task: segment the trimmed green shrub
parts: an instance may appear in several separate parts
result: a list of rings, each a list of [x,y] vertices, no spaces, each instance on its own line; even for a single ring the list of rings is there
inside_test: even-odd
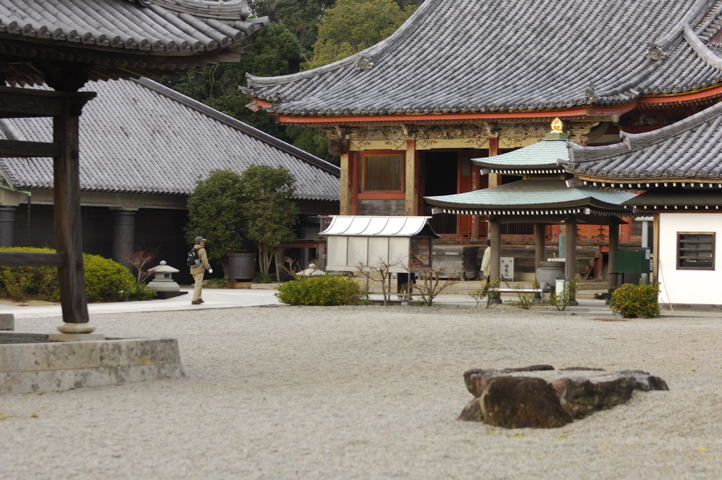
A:
[[[83,258],[85,286],[88,302],[119,301],[134,299],[145,299],[152,298],[156,294],[144,285],[139,285],[133,276],[126,268],[114,261],[97,255],[84,254]],[[19,301],[30,299],[53,301],[59,301],[60,297],[57,268],[53,267],[16,267],[0,266],[0,295]],[[1,248],[0,250],[5,251],[55,253],[53,249],[24,247]]]
[[[360,303],[362,294],[360,286],[353,279],[335,276],[322,275],[290,281],[279,286],[276,295],[283,303],[294,305],[314,305],[318,306],[351,305]]]
[[[20,267],[0,266],[0,295],[19,301],[24,301],[28,299],[55,301],[59,300],[59,287],[57,279],[57,267]],[[55,253],[53,249],[22,247],[1,248],[0,251],[17,252]]]
[[[657,284],[651,285],[644,285],[624,284],[613,292],[610,302],[610,307],[613,312],[621,315],[625,318],[635,318],[639,317],[648,318],[660,315],[660,309],[658,301],[658,297],[659,289]]]
[[[126,268],[112,260],[96,255],[83,254],[85,286],[88,302],[113,301],[117,301],[128,300],[135,289],[136,281]]]

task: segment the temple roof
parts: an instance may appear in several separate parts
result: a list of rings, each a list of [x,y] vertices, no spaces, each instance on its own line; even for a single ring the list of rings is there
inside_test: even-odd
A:
[[[510,152],[490,157],[475,158],[471,161],[482,168],[490,169],[491,173],[516,174],[545,173],[564,173],[563,169],[559,164],[559,159],[568,160],[568,140],[565,134],[548,134],[542,141]]]
[[[636,134],[621,132],[623,142],[607,146],[597,147],[586,147],[570,144],[569,160],[562,163],[566,170],[584,179],[591,179],[604,183],[649,183],[682,182],[690,180],[707,181],[722,181],[722,101],[692,116],[666,127],[646,133]]]
[[[452,211],[466,210],[478,214],[535,214],[541,211],[562,210],[566,213],[582,212],[586,207],[598,212],[602,211],[619,212],[623,210],[622,203],[634,197],[632,193],[584,187],[567,187],[564,180],[521,180],[490,188],[463,193],[441,196],[425,197],[426,203]]]
[[[295,178],[295,199],[338,201],[340,168],[192,99],[148,79],[88,83],[86,88],[97,92],[98,96],[84,107],[80,135],[80,183],[82,191],[184,195],[190,194],[194,190],[197,180],[206,178],[212,170],[228,169],[241,173],[249,166],[257,164],[286,168]],[[52,158],[0,158],[0,181],[3,177],[11,188],[23,190],[53,188]],[[12,140],[52,141],[51,118],[19,118],[15,119],[0,119],[0,137]]]
[[[32,84],[43,82],[36,67],[44,62],[61,62],[88,65],[90,80],[118,78],[184,70],[200,64],[240,59],[240,55],[229,48],[262,26],[266,19],[248,19],[249,11],[246,0],[227,0],[222,2],[206,0],[55,0],[0,0],[0,72],[7,80]]]
[[[722,83],[721,55],[718,44],[712,41],[722,25],[722,11],[717,0],[578,0],[560,3],[556,0],[426,0],[408,20],[389,38],[361,52],[331,64],[296,74],[274,77],[248,76],[247,93],[260,100],[272,103],[267,111],[286,116],[364,116],[538,111],[568,109],[584,106],[605,106],[626,104],[645,95],[668,95],[715,87]]]
[[[637,211],[662,211],[693,212],[708,211],[710,210],[719,211],[722,206],[722,190],[718,188],[716,189],[652,189],[642,193],[636,197],[625,202],[625,205],[632,207]]]

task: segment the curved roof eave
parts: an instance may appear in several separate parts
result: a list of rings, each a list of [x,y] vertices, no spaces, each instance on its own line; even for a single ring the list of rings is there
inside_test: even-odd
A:
[[[596,89],[593,83],[588,86],[586,94],[575,87],[564,94],[565,98],[546,98],[543,93],[533,95],[528,99],[505,95],[506,101],[499,103],[485,100],[474,104],[474,93],[466,94],[463,103],[456,102],[443,95],[429,99],[422,98],[412,105],[406,96],[391,94],[391,87],[384,86],[384,94],[372,102],[342,102],[344,89],[338,88],[332,93],[317,86],[334,79],[336,86],[350,82],[359,88],[359,74],[352,71],[336,74],[330,73],[345,68],[365,56],[392,71],[398,62],[382,56],[386,52],[393,52],[399,57],[400,41],[409,33],[418,37],[423,34],[411,30],[417,22],[428,28],[433,22],[424,16],[430,13],[435,15],[449,7],[443,0],[427,0],[407,22],[389,38],[359,53],[325,66],[291,75],[272,77],[249,76],[248,93],[255,98],[274,103],[265,110],[280,116],[279,121],[301,122],[303,117],[325,117],[326,122],[337,123],[341,120],[337,116],[365,117],[366,121],[373,121],[373,117],[406,114],[454,114],[496,112],[543,111],[552,108],[560,110],[592,105],[602,107],[617,105],[644,100],[645,104],[655,103],[655,96],[679,96],[720,84],[722,77],[708,69],[717,66],[719,56],[703,42],[691,26],[703,29],[706,25],[703,21],[714,6],[715,0],[701,0],[689,1],[682,7],[672,10],[672,0],[656,9],[656,27],[661,26],[668,30],[651,43],[645,54],[635,36],[635,57],[630,57],[628,68],[618,71],[621,76],[600,79],[601,84]],[[686,63],[709,66],[703,75],[690,78],[687,85],[680,85],[680,70]],[[667,28],[666,15],[684,14],[680,19]],[[621,38],[626,38],[623,27],[616,34]],[[677,48],[683,43],[689,44],[688,48],[681,50]],[[406,83],[415,76],[403,75]],[[691,101],[691,98],[679,98],[680,102]],[[363,98],[357,90],[354,98]],[[689,60],[696,55],[700,60]],[[673,61],[675,54],[681,58]]]

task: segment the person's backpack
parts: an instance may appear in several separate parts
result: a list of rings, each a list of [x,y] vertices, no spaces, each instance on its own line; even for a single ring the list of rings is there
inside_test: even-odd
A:
[[[187,257],[187,265],[193,267],[191,266],[196,266],[200,264],[200,260],[198,254],[198,249],[193,248],[188,252]]]

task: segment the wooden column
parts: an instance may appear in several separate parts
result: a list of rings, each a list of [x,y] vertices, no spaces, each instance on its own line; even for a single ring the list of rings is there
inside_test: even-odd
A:
[[[500,154],[500,150],[498,146],[498,137],[490,137],[488,141],[489,145],[489,156],[495,156]],[[488,188],[496,187],[501,184],[501,175],[497,174],[488,174]]]
[[[653,223],[653,248],[652,252],[653,256],[652,273],[653,277],[651,283],[660,283],[660,229],[661,225],[660,224],[661,218],[659,213],[655,213]]]
[[[545,224],[534,224],[534,235],[535,257],[535,269],[540,267],[541,262],[545,261]]]
[[[577,258],[576,254],[577,232],[576,218],[572,217],[566,222],[566,238],[565,261],[565,274],[567,281],[571,281],[575,280],[577,271]],[[575,299],[575,295],[573,295],[570,288],[570,304],[576,304]]]
[[[63,257],[63,264],[59,269],[59,284],[64,325],[57,328],[63,333],[90,333],[95,329],[87,325],[89,320],[83,274],[81,224],[80,190],[79,179],[79,128],[80,106],[69,97],[66,101],[63,114],[53,117],[53,140],[60,150],[58,156],[54,157],[54,202],[56,249]],[[87,324],[82,327],[74,324]]]
[[[490,282],[500,282],[500,265],[501,243],[501,224],[497,221],[490,219],[489,222],[489,239],[491,243],[490,264]]]
[[[351,200],[351,190],[353,187],[351,184],[351,163],[349,160],[349,153],[345,153],[340,156],[340,168],[341,170],[339,198],[340,208],[339,214],[344,215],[352,215]]]
[[[619,240],[619,225],[616,223],[610,223],[609,228],[609,240],[608,263],[607,275],[609,294],[616,286],[616,276],[613,274],[614,270],[614,266],[615,252],[618,248]]]
[[[416,146],[415,139],[411,138],[406,141],[405,166],[405,214],[408,216],[416,216],[419,214],[418,203],[418,188],[417,179],[416,156]]]

